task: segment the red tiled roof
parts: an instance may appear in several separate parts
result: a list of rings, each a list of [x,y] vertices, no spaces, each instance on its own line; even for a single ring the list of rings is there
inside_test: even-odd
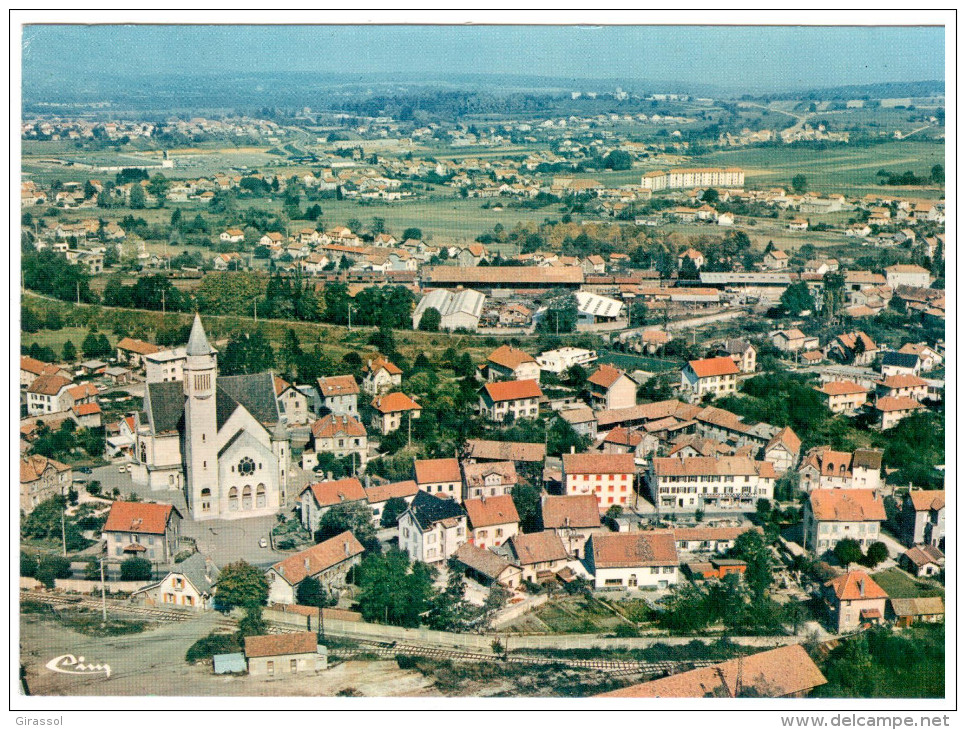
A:
[[[58,395],[63,388],[71,385],[71,381],[63,377],[56,375],[41,375],[36,378],[28,388],[28,392],[46,395]]]
[[[73,409],[76,415],[81,416],[87,416],[101,413],[102,411],[98,403],[85,403],[74,407]]]
[[[646,532],[599,534],[590,538],[594,566],[598,568],[608,568],[650,566],[678,566],[678,558],[674,534],[670,531],[648,531]]]
[[[546,446],[542,443],[508,442],[474,439],[467,440],[468,458],[491,460],[522,462],[542,462],[546,455]]]
[[[45,363],[29,356],[21,356],[20,361],[20,369],[30,372],[36,375],[53,375],[62,369],[56,365]]]
[[[791,453],[796,454],[800,451],[801,445],[801,440],[790,427],[784,427],[772,438],[766,446],[766,451],[779,444],[784,445]]]
[[[887,594],[872,578],[862,571],[853,571],[829,580],[825,585],[832,588],[836,596],[840,600],[876,599],[881,598],[888,598]]]
[[[828,396],[850,395],[868,392],[865,388],[855,383],[844,381],[832,381],[824,384],[816,389]]]
[[[418,486],[415,481],[411,480],[404,481],[369,487],[364,489],[367,499],[370,504],[374,504],[387,501],[392,498],[404,498],[414,496],[419,490]]]
[[[554,532],[548,532],[517,534],[510,538],[509,542],[518,561],[522,565],[531,565],[536,563],[568,560],[569,556],[559,536]]]
[[[467,514],[469,522],[474,529],[493,525],[518,523],[520,519],[511,495],[489,496],[481,499],[468,499],[464,501],[463,506]]]
[[[364,548],[351,531],[347,531],[288,557],[272,566],[275,571],[291,585],[296,585],[306,578],[314,576],[340,563],[364,552]]]
[[[699,360],[691,360],[688,364],[699,378],[737,374],[740,372],[737,366],[730,357],[718,357]]]
[[[89,382],[87,383],[83,383],[69,388],[67,392],[72,398],[76,400],[88,397],[97,396],[98,392],[95,385]]]
[[[463,476],[467,487],[483,487],[485,478],[490,475],[498,475],[502,484],[516,485],[518,479],[515,465],[513,461],[499,461],[495,462],[463,463]]]
[[[673,530],[675,541],[730,541],[735,539],[740,535],[749,531],[753,531],[762,532],[762,528],[755,526],[748,526],[744,527],[711,527],[677,528]]]
[[[543,395],[539,385],[536,380],[514,380],[514,381],[486,383],[483,387],[492,402],[500,402],[532,398],[539,398]]]
[[[809,494],[811,510],[817,521],[849,522],[872,521],[882,521],[886,519],[886,515],[883,501],[877,497],[873,489],[818,489]]]
[[[312,433],[315,438],[331,438],[339,434],[352,437],[362,437],[367,435],[366,429],[357,417],[346,415],[341,415],[329,414],[315,421],[311,427]]]
[[[945,505],[945,490],[913,490],[909,492],[909,497],[915,511],[935,510],[942,509]]]
[[[921,409],[925,407],[918,401],[909,397],[890,397],[886,396],[877,399],[875,406],[876,409],[883,412],[891,412]]]
[[[380,369],[384,369],[391,375],[401,375],[402,373],[401,369],[391,362],[381,357],[379,357],[366,364],[363,369],[366,372],[377,373]]]
[[[888,376],[882,379],[879,384],[892,389],[927,386],[927,381],[917,376],[909,374],[901,374]],[[906,353],[910,355],[915,353]]]
[[[633,454],[619,454],[587,453],[571,454],[567,453],[562,456],[564,474],[635,474],[635,466]]]
[[[123,337],[117,344],[116,348],[122,350],[132,352],[142,355],[154,354],[162,349],[153,344],[128,337]]]
[[[587,382],[597,385],[605,389],[609,389],[612,386],[624,375],[623,371],[608,364],[602,364],[587,380]]]
[[[393,392],[381,397],[377,397],[373,399],[372,404],[373,408],[384,414],[410,410],[421,410],[421,406],[408,396],[400,392]]]
[[[68,471],[72,468],[58,461],[39,455],[32,455],[20,460],[20,482],[23,484],[39,479],[47,468],[51,466],[58,472]]]
[[[428,484],[450,482],[462,483],[462,477],[458,460],[454,458],[439,458],[441,459],[414,460],[414,468],[417,484]]]
[[[279,634],[245,637],[245,657],[252,658],[291,655],[298,654],[315,654],[317,650],[317,636],[315,632],[308,631],[296,633]]]
[[[323,398],[336,396],[358,394],[360,391],[357,383],[352,375],[346,375],[342,376],[320,377],[317,381],[320,394]]]
[[[118,502],[112,503],[108,517],[102,529],[103,532],[132,532],[156,534],[164,535],[172,512],[180,514],[172,504],[164,504],[133,502]]]
[[[596,496],[592,494],[584,495],[559,496],[555,495],[546,496],[542,505],[542,521],[544,529],[555,529],[563,527],[584,528],[596,528],[601,526],[599,507]]]
[[[508,345],[502,345],[491,353],[487,358],[488,362],[496,364],[511,370],[514,370],[522,364],[531,363],[536,363],[535,359],[530,355],[523,351]]]
[[[334,505],[343,502],[349,502],[365,500],[366,496],[360,481],[354,477],[339,480],[313,483],[305,487],[300,494],[300,498],[309,489],[319,507],[324,507]]]

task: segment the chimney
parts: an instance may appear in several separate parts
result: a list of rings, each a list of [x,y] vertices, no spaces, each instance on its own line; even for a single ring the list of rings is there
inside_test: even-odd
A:
[[[310,567],[310,561],[308,557],[304,557],[304,567],[307,573],[309,571]]]
[[[371,487],[371,478],[368,472],[365,476],[365,488],[368,489]]]
[[[347,540],[344,544],[344,548],[345,556],[349,558],[350,552],[350,546],[348,541]]]
[[[575,453],[575,446],[573,445],[571,445],[570,449],[570,453],[573,454]]]
[[[860,578],[858,582],[859,589],[859,593],[860,597],[864,597],[865,595],[865,583],[864,578]]]

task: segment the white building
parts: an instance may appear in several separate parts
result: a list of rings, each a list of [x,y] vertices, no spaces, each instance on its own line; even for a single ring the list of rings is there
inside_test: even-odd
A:
[[[454,500],[440,498],[420,490],[416,495],[408,510],[398,520],[398,542],[400,549],[406,551],[411,560],[430,564],[440,562],[452,556],[460,546],[468,541],[466,516],[460,504]]]
[[[880,523],[886,519],[884,503],[872,489],[820,489],[812,492],[805,504],[803,524],[805,548],[821,555],[834,550],[839,541],[848,538],[855,539],[863,550],[879,539]]]
[[[154,383],[176,381],[183,382],[183,372],[187,356],[185,346],[148,354],[143,357],[146,375],[145,379],[147,383]]]
[[[541,370],[560,375],[574,365],[586,366],[596,361],[598,356],[596,351],[573,347],[565,347],[546,351],[536,356],[536,362]]]
[[[758,499],[773,500],[774,486],[777,475],[772,464],[742,456],[725,456],[721,457],[677,457],[653,458],[646,478],[653,503],[662,512],[693,512],[697,510],[725,510],[754,511]]]
[[[590,572],[594,575],[594,588],[624,588],[635,589],[648,588],[665,589],[678,583],[678,558],[674,534],[670,531],[646,531],[642,532],[607,534],[594,534],[589,539],[586,551]]]
[[[423,315],[428,308],[436,309],[441,314],[440,329],[452,331],[458,329],[473,331],[477,328],[486,298],[484,294],[471,289],[463,289],[455,291],[449,291],[442,289],[436,289],[425,295],[420,301],[412,315],[413,328],[418,329]]]
[[[269,602],[276,604],[296,604],[298,587],[307,578],[316,578],[326,592],[332,592],[344,586],[346,582],[346,576],[351,567],[360,563],[364,548],[350,530],[319,543],[305,550],[290,556],[275,564],[266,572],[269,588]]]

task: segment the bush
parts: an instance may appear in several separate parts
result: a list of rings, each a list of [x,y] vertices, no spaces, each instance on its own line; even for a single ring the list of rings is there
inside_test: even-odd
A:
[[[36,572],[34,577],[42,583],[46,588],[50,589],[54,588],[56,579],[70,578],[72,574],[69,559],[59,556],[47,555],[40,558]]]
[[[92,496],[99,496],[101,492],[101,486],[100,482],[95,480],[90,482],[85,486],[85,490]]]
[[[209,659],[216,654],[232,653],[241,651],[242,647],[235,634],[220,634],[212,633],[195,642],[188,650],[185,658],[187,662],[195,662],[200,660]]]
[[[34,555],[27,553],[20,553],[20,577],[35,577],[38,566],[38,560]]]
[[[136,581],[149,580],[152,576],[153,570],[151,562],[145,559],[136,557],[132,557],[122,562],[121,567],[120,576],[122,581]]]
[[[192,556],[195,552],[191,549],[186,549],[178,552],[174,557],[174,563],[180,563]]]
[[[640,637],[640,632],[636,626],[625,624],[619,624],[614,631],[614,636],[618,638],[623,638]]]
[[[415,657],[408,655],[400,654],[396,654],[395,658],[398,666],[401,669],[414,669],[417,665],[417,661]]]

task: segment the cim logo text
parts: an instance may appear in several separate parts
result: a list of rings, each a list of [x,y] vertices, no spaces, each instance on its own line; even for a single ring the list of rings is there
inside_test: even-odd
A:
[[[85,657],[81,656],[76,657],[71,654],[66,654],[54,658],[45,665],[47,669],[55,672],[78,675],[87,675],[104,673],[105,677],[110,677],[111,670],[108,664],[85,663]]]

